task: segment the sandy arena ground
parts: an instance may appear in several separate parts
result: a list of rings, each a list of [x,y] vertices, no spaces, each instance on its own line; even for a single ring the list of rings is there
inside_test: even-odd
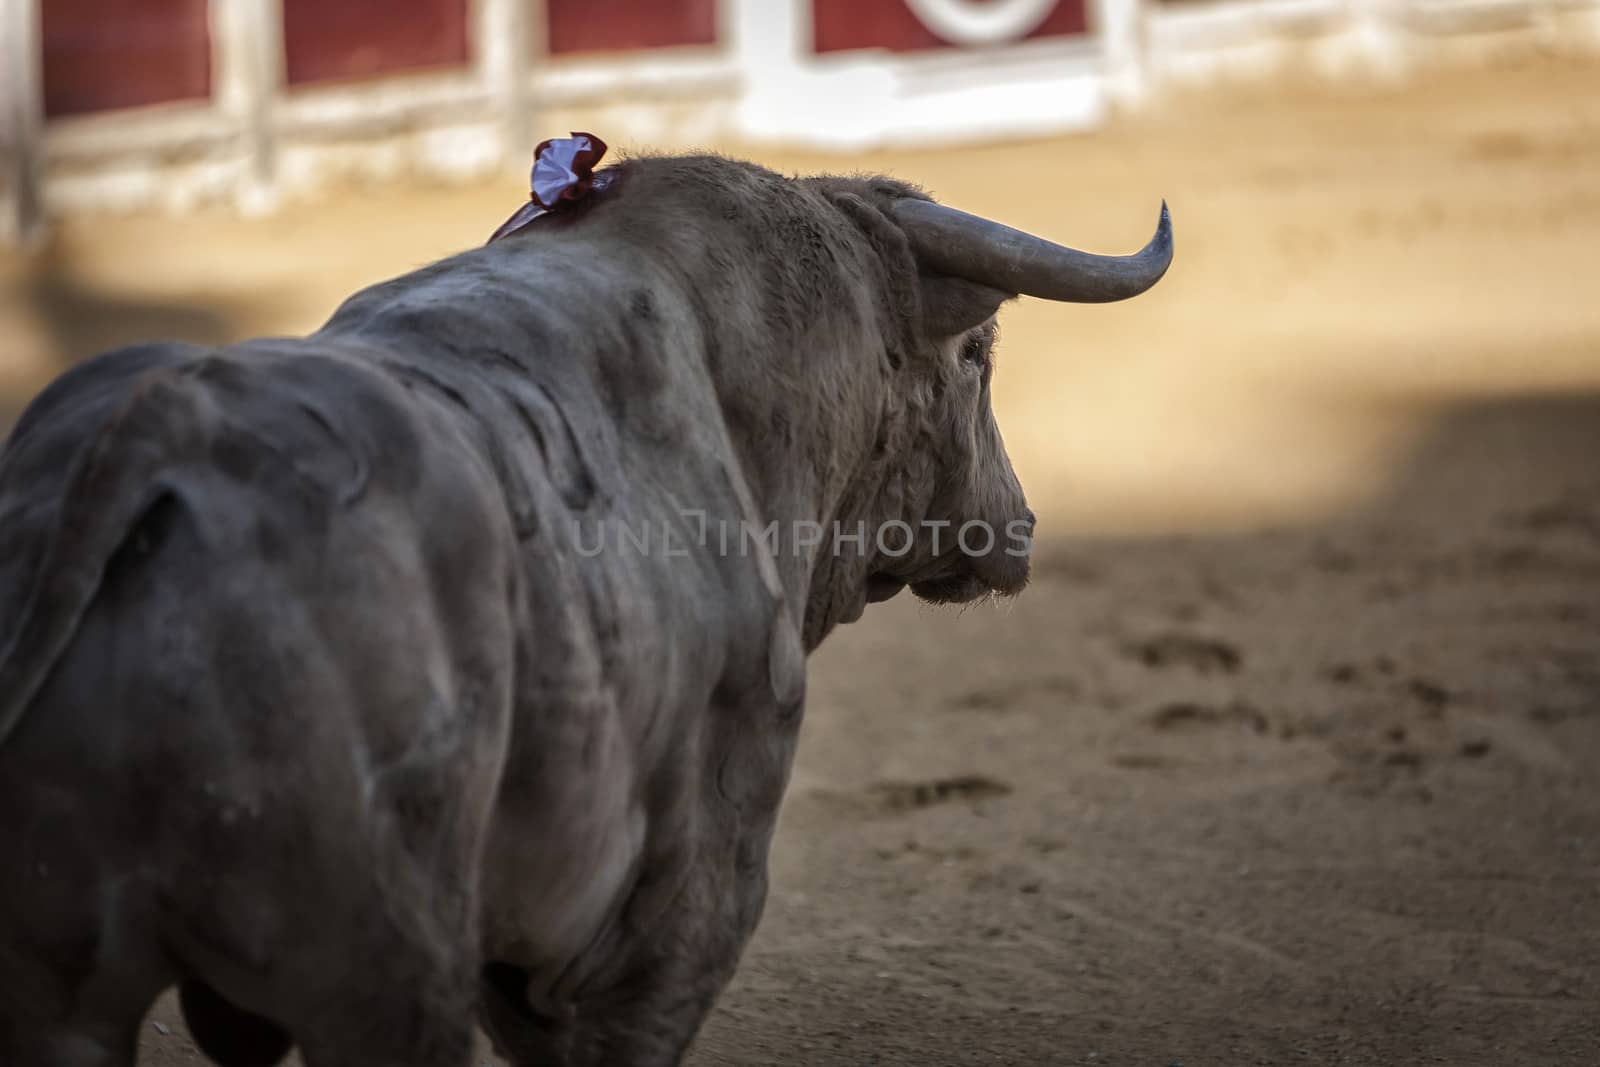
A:
[[[1403,93],[1287,91],[1252,100],[1211,97],[1092,136],[978,149],[885,154],[843,163],[918,180],[949,202],[1095,250],[1130,251],[1146,239],[1161,195],[1172,200],[1180,251],[1170,277],[1146,298],[1111,307],[1016,305],[1005,317],[996,406],[1043,533],[1034,585],[1012,605],[942,612],[899,599],[836,635],[815,659],[804,743],[774,854],[773,889],[764,925],[690,1060],[695,1066],[1000,1064],[1209,1065],[1600,1065],[1600,68],[1550,64],[1432,79]],[[511,180],[488,188],[379,190],[288,210],[266,223],[217,218],[74,221],[46,256],[0,258],[0,391],[10,412],[69,360],[121,341],[171,334],[208,340],[311,329],[350,291],[481,240],[520,200]],[[200,1063],[168,1002],[146,1027],[146,1064]],[[840,167],[824,158],[753,153],[786,170]]]

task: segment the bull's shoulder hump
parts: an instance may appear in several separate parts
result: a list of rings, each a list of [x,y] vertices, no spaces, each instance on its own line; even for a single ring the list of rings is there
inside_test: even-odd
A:
[[[27,405],[5,441],[4,454],[12,457],[21,450],[25,442],[35,443],[35,434],[47,433],[53,438],[50,451],[58,451],[65,439],[90,437],[146,376],[189,366],[211,353],[211,349],[181,342],[154,342],[116,348],[78,363],[55,378]]]
[[[429,440],[433,428],[407,390],[372,362],[316,341],[253,341],[206,356],[187,369],[185,375],[204,395],[214,460],[239,459],[239,449],[254,453],[245,459],[278,462],[281,468],[350,500],[362,495],[371,484],[386,485],[404,493],[436,443]]]

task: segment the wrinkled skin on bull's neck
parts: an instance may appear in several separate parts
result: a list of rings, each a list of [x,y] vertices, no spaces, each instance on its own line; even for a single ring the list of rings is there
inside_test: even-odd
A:
[[[750,165],[706,157],[633,161],[592,205],[353,296],[316,335],[209,350],[153,344],[106,355],[63,376],[23,416],[0,464],[0,786],[0,852],[21,859],[0,873],[0,1061],[22,1065],[131,1063],[132,1029],[160,988],[179,982],[195,1036],[221,1062],[254,1063],[296,1041],[311,1065],[464,1063],[474,1010],[513,1063],[622,1066],[676,1063],[728,977],[763,908],[768,847],[803,711],[805,656],[836,626],[906,586],[933,601],[1018,591],[1028,568],[1002,531],[1032,522],[988,407],[993,311],[1011,294],[923,271],[887,208],[916,192],[888,180],[786,179]],[[1003,533],[992,553],[959,553],[949,531],[972,519]],[[867,543],[795,545],[797,522],[869,532]],[[871,533],[892,520],[915,530],[914,543],[885,552]],[[777,524],[778,544],[741,536]]]

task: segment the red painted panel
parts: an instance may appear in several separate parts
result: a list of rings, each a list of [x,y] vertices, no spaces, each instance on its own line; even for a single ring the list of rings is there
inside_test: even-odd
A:
[[[546,0],[548,49],[553,54],[601,51],[618,51],[689,45],[713,45],[717,39],[717,0]]]
[[[43,70],[45,111],[50,117],[209,97],[210,88],[210,47],[206,0],[47,0],[42,5]]]
[[[469,61],[468,0],[283,0],[284,27],[288,82],[292,85],[369,77],[412,70],[463,65]]]
[[[813,0],[814,20],[814,49],[819,53],[867,48],[880,48],[901,52],[956,47],[930,31],[903,0]],[[1029,35],[1028,39],[1084,33],[1086,29],[1086,0],[1061,0],[1049,16]]]

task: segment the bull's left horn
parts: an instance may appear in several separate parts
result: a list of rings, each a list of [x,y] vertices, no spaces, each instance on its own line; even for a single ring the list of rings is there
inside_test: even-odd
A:
[[[1170,214],[1164,201],[1156,234],[1141,252],[1127,256],[1095,255],[1056,244],[998,223],[929,201],[902,198],[893,205],[892,212],[922,264],[948,276],[959,277],[1006,292],[1057,301],[1092,303],[1117,301],[1142,294],[1162,278],[1173,258]]]

